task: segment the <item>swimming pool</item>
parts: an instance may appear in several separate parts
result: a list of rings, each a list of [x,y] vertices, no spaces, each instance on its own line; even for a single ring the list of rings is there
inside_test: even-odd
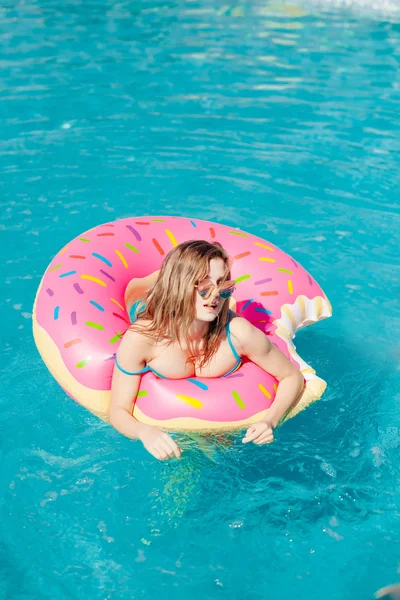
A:
[[[318,599],[365,600],[379,587],[400,579],[398,514],[399,386],[399,240],[400,39],[399,12],[393,3],[354,2],[352,10],[340,2],[327,3],[324,12],[317,1],[219,3],[206,0],[192,2],[48,0],[20,0],[0,9],[2,78],[0,82],[2,195],[1,228],[1,309],[4,320],[0,384],[2,389],[0,590],[5,598],[158,598],[161,593],[180,598]],[[42,273],[58,249],[77,234],[103,221],[149,213],[198,217],[240,227],[272,241],[301,262],[322,285],[333,305],[334,317],[298,334],[297,350],[329,384],[323,399],[278,430],[276,444],[262,448],[243,446],[236,437],[229,446],[210,442],[203,452],[189,439],[181,462],[159,464],[136,443],[130,442],[65,397],[39,358],[31,336],[31,306]]]

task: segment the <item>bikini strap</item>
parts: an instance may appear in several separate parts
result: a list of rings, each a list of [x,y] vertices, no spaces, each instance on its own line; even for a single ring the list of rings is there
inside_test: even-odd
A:
[[[147,366],[142,369],[138,372],[131,372],[124,369],[119,365],[116,355],[115,358],[115,364],[118,369],[119,370],[123,373],[130,376],[136,375],[140,375],[146,373],[151,370],[150,367]]]
[[[228,342],[232,352],[234,356],[237,361],[241,361],[241,358],[234,346],[231,338],[230,325],[232,313],[232,311],[229,311],[229,319],[226,325],[226,333]]]

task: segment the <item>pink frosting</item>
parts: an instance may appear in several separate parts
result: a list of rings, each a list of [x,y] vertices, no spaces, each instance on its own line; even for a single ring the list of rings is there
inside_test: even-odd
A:
[[[273,321],[281,316],[282,304],[293,304],[300,294],[310,299],[324,295],[319,285],[295,260],[265,240],[236,229],[210,222],[174,217],[152,217],[129,218],[101,225],[77,237],[57,254],[45,273],[36,304],[36,320],[57,345],[67,369],[80,384],[95,390],[110,390],[114,359],[120,341],[120,337],[130,324],[124,301],[124,291],[129,281],[135,277],[142,278],[159,269],[165,256],[175,245],[187,240],[202,239],[220,242],[232,258],[232,277],[237,282],[234,297],[237,303],[236,311],[264,331],[277,346],[292,360],[285,342],[274,334],[276,328]],[[155,419],[170,419],[180,417],[192,417],[210,421],[227,421],[244,420],[268,407],[274,399],[276,380],[254,364],[247,362],[236,373],[221,379],[196,379],[201,386],[186,380],[158,380],[151,372],[142,377],[137,404],[141,411]]]

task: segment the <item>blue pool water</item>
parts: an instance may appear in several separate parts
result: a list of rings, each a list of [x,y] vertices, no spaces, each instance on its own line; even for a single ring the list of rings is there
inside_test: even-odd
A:
[[[369,600],[378,587],[400,580],[399,541],[399,302],[400,10],[397,2],[308,1],[114,0],[7,0],[0,10],[1,297],[2,331],[1,357],[0,596],[9,599],[117,599],[173,597],[177,600],[232,599]],[[100,222],[147,213],[191,216],[237,226],[270,240],[295,257],[318,279],[332,302],[335,317],[302,331],[296,341],[299,352],[329,384],[323,399],[279,429],[275,445],[263,447],[243,446],[236,436],[231,445],[211,444],[202,452],[194,441],[185,440],[183,460],[169,464],[156,462],[138,443],[129,441],[66,397],[47,371],[34,346],[31,331],[32,304],[41,275],[55,253],[71,238]]]

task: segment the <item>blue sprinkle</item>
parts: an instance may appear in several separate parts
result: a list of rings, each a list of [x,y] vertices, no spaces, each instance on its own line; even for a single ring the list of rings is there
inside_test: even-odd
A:
[[[56,306],[54,310],[54,320],[57,320],[58,319],[60,306]]]
[[[101,311],[104,312],[105,310],[101,305],[92,300],[91,299],[90,303]]]
[[[251,299],[241,308],[241,312],[243,312],[254,300],[255,299]]]
[[[104,262],[107,266],[112,267],[112,263],[107,259],[103,256],[99,254],[94,252],[93,254],[92,252],[92,256],[99,259]]]
[[[189,378],[186,380],[193,384],[197,386],[203,390],[207,391],[208,390],[208,386],[205,384],[199,381],[194,379]]]
[[[266,313],[266,314],[271,315],[272,313],[271,311],[264,308],[261,308],[257,307],[256,309],[255,307],[255,312]]]
[[[191,222],[192,226],[196,228],[197,226],[197,224],[193,221],[191,219],[190,224]]]
[[[76,270],[72,270],[74,271],[67,272],[59,275],[60,278],[66,277],[70,275],[76,274]]]

